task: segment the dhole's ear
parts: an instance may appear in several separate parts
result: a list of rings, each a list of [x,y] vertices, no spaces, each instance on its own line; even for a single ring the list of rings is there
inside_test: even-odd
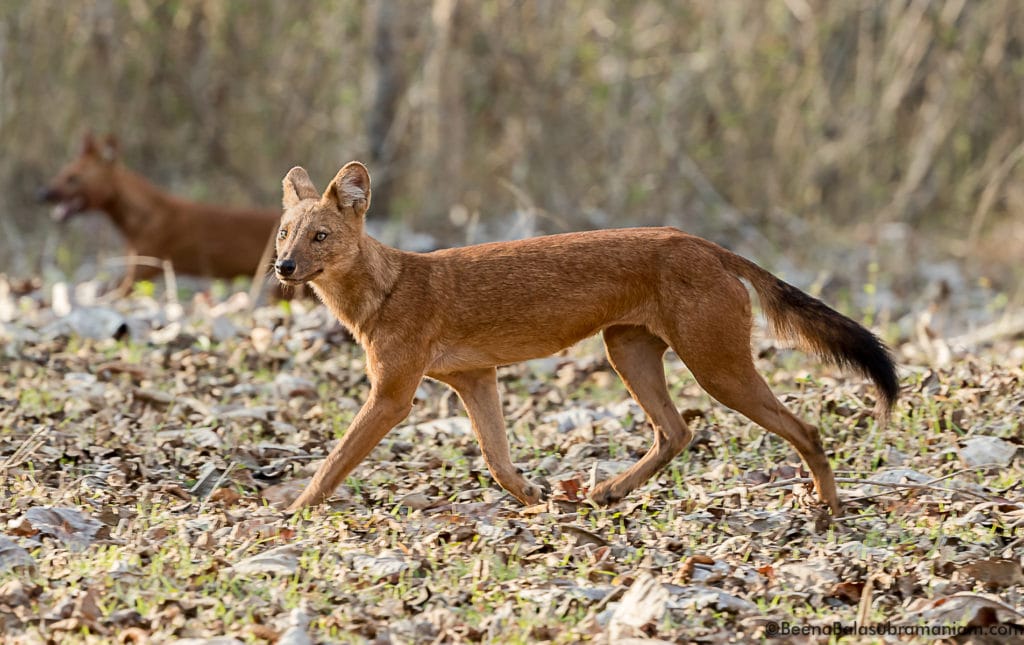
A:
[[[99,155],[101,159],[109,163],[113,162],[119,157],[119,143],[117,137],[112,134],[108,134],[104,139],[103,143],[99,148]]]
[[[356,160],[347,164],[339,171],[326,190],[321,200],[333,204],[339,211],[343,211],[347,208],[352,208],[359,217],[363,216],[369,207],[371,194],[369,173],[364,165]]]
[[[83,136],[82,140],[80,153],[83,155],[93,155],[98,154],[98,148],[96,140],[91,130],[87,130]]]
[[[287,209],[306,199],[314,199],[318,197],[318,193],[308,175],[308,174],[302,167],[296,166],[291,169],[286,175],[282,183],[283,191],[283,207]]]

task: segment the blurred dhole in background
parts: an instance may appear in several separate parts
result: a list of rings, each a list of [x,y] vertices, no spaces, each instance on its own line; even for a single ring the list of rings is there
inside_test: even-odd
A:
[[[71,275],[98,252],[121,253],[113,228],[102,218],[79,218],[60,230],[34,200],[35,191],[75,153],[85,130],[119,135],[124,163],[180,196],[227,204],[277,205],[282,175],[294,164],[304,164],[320,186],[350,158],[366,161],[375,179],[372,217],[391,240],[410,246],[444,245],[596,227],[668,224],[714,239],[758,260],[802,286],[848,287],[855,302],[869,283],[876,306],[896,306],[938,279],[1008,306],[1023,299],[1013,282],[1024,244],[1024,5],[1016,0],[867,1],[781,0],[758,2],[707,0],[409,0],[401,2],[237,0],[5,0],[0,12],[0,271],[26,276],[59,270]]]

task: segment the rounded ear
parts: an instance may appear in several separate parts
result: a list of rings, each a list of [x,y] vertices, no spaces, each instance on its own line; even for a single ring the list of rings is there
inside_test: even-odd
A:
[[[333,204],[339,211],[343,211],[347,208],[352,208],[359,217],[363,216],[369,208],[371,194],[369,173],[365,166],[357,161],[351,161],[341,168],[324,193],[322,201]]]
[[[283,207],[287,209],[306,199],[314,199],[318,197],[318,193],[307,173],[302,167],[296,166],[289,171],[284,178],[282,183],[283,193]]]
[[[98,154],[98,146],[95,138],[91,130],[87,130],[84,134],[82,138],[80,154],[85,155]]]
[[[105,161],[109,163],[113,162],[119,157],[119,142],[116,136],[112,134],[108,134],[104,139],[103,143],[99,150],[100,157]]]

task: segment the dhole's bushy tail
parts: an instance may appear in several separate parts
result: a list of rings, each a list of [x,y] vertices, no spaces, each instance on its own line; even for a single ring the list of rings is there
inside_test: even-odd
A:
[[[749,260],[722,249],[721,259],[726,268],[736,275],[747,279],[757,292],[772,331],[779,337],[794,342],[831,363],[852,369],[871,379],[879,390],[879,397],[876,412],[881,422],[886,420],[900,393],[895,364],[888,348],[877,336],[856,322],[834,310],[822,302],[778,278]]]

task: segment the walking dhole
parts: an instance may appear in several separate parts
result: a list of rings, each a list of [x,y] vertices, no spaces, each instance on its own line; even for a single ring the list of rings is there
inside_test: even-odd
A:
[[[292,168],[283,181],[283,213],[277,240],[276,276],[285,284],[308,284],[365,349],[371,388],[368,400],[290,510],[322,502],[410,410],[418,383],[425,376],[444,382],[456,391],[466,407],[487,466],[497,482],[526,505],[538,501],[543,491],[512,464],[496,379],[496,366],[550,355],[600,331],[611,363],[655,429],[653,446],[635,465],[591,490],[592,501],[604,505],[621,499],[671,461],[691,441],[691,433],[669,396],[661,358],[671,346],[709,395],[792,444],[809,467],[820,498],[838,515],[841,507],[832,470],[816,428],[798,419],[779,402],[755,369],[751,353],[752,307],[741,277],[753,284],[773,330],[832,362],[852,368],[873,379],[879,391],[877,411],[885,418],[898,396],[898,380],[891,354],[877,337],[857,323],[750,262],[713,243],[672,228],[640,228],[573,233],[442,250],[424,254],[405,252],[383,245],[364,233],[364,218],[371,198],[370,177],[364,165],[353,161],[342,168],[321,196],[301,167]]]

